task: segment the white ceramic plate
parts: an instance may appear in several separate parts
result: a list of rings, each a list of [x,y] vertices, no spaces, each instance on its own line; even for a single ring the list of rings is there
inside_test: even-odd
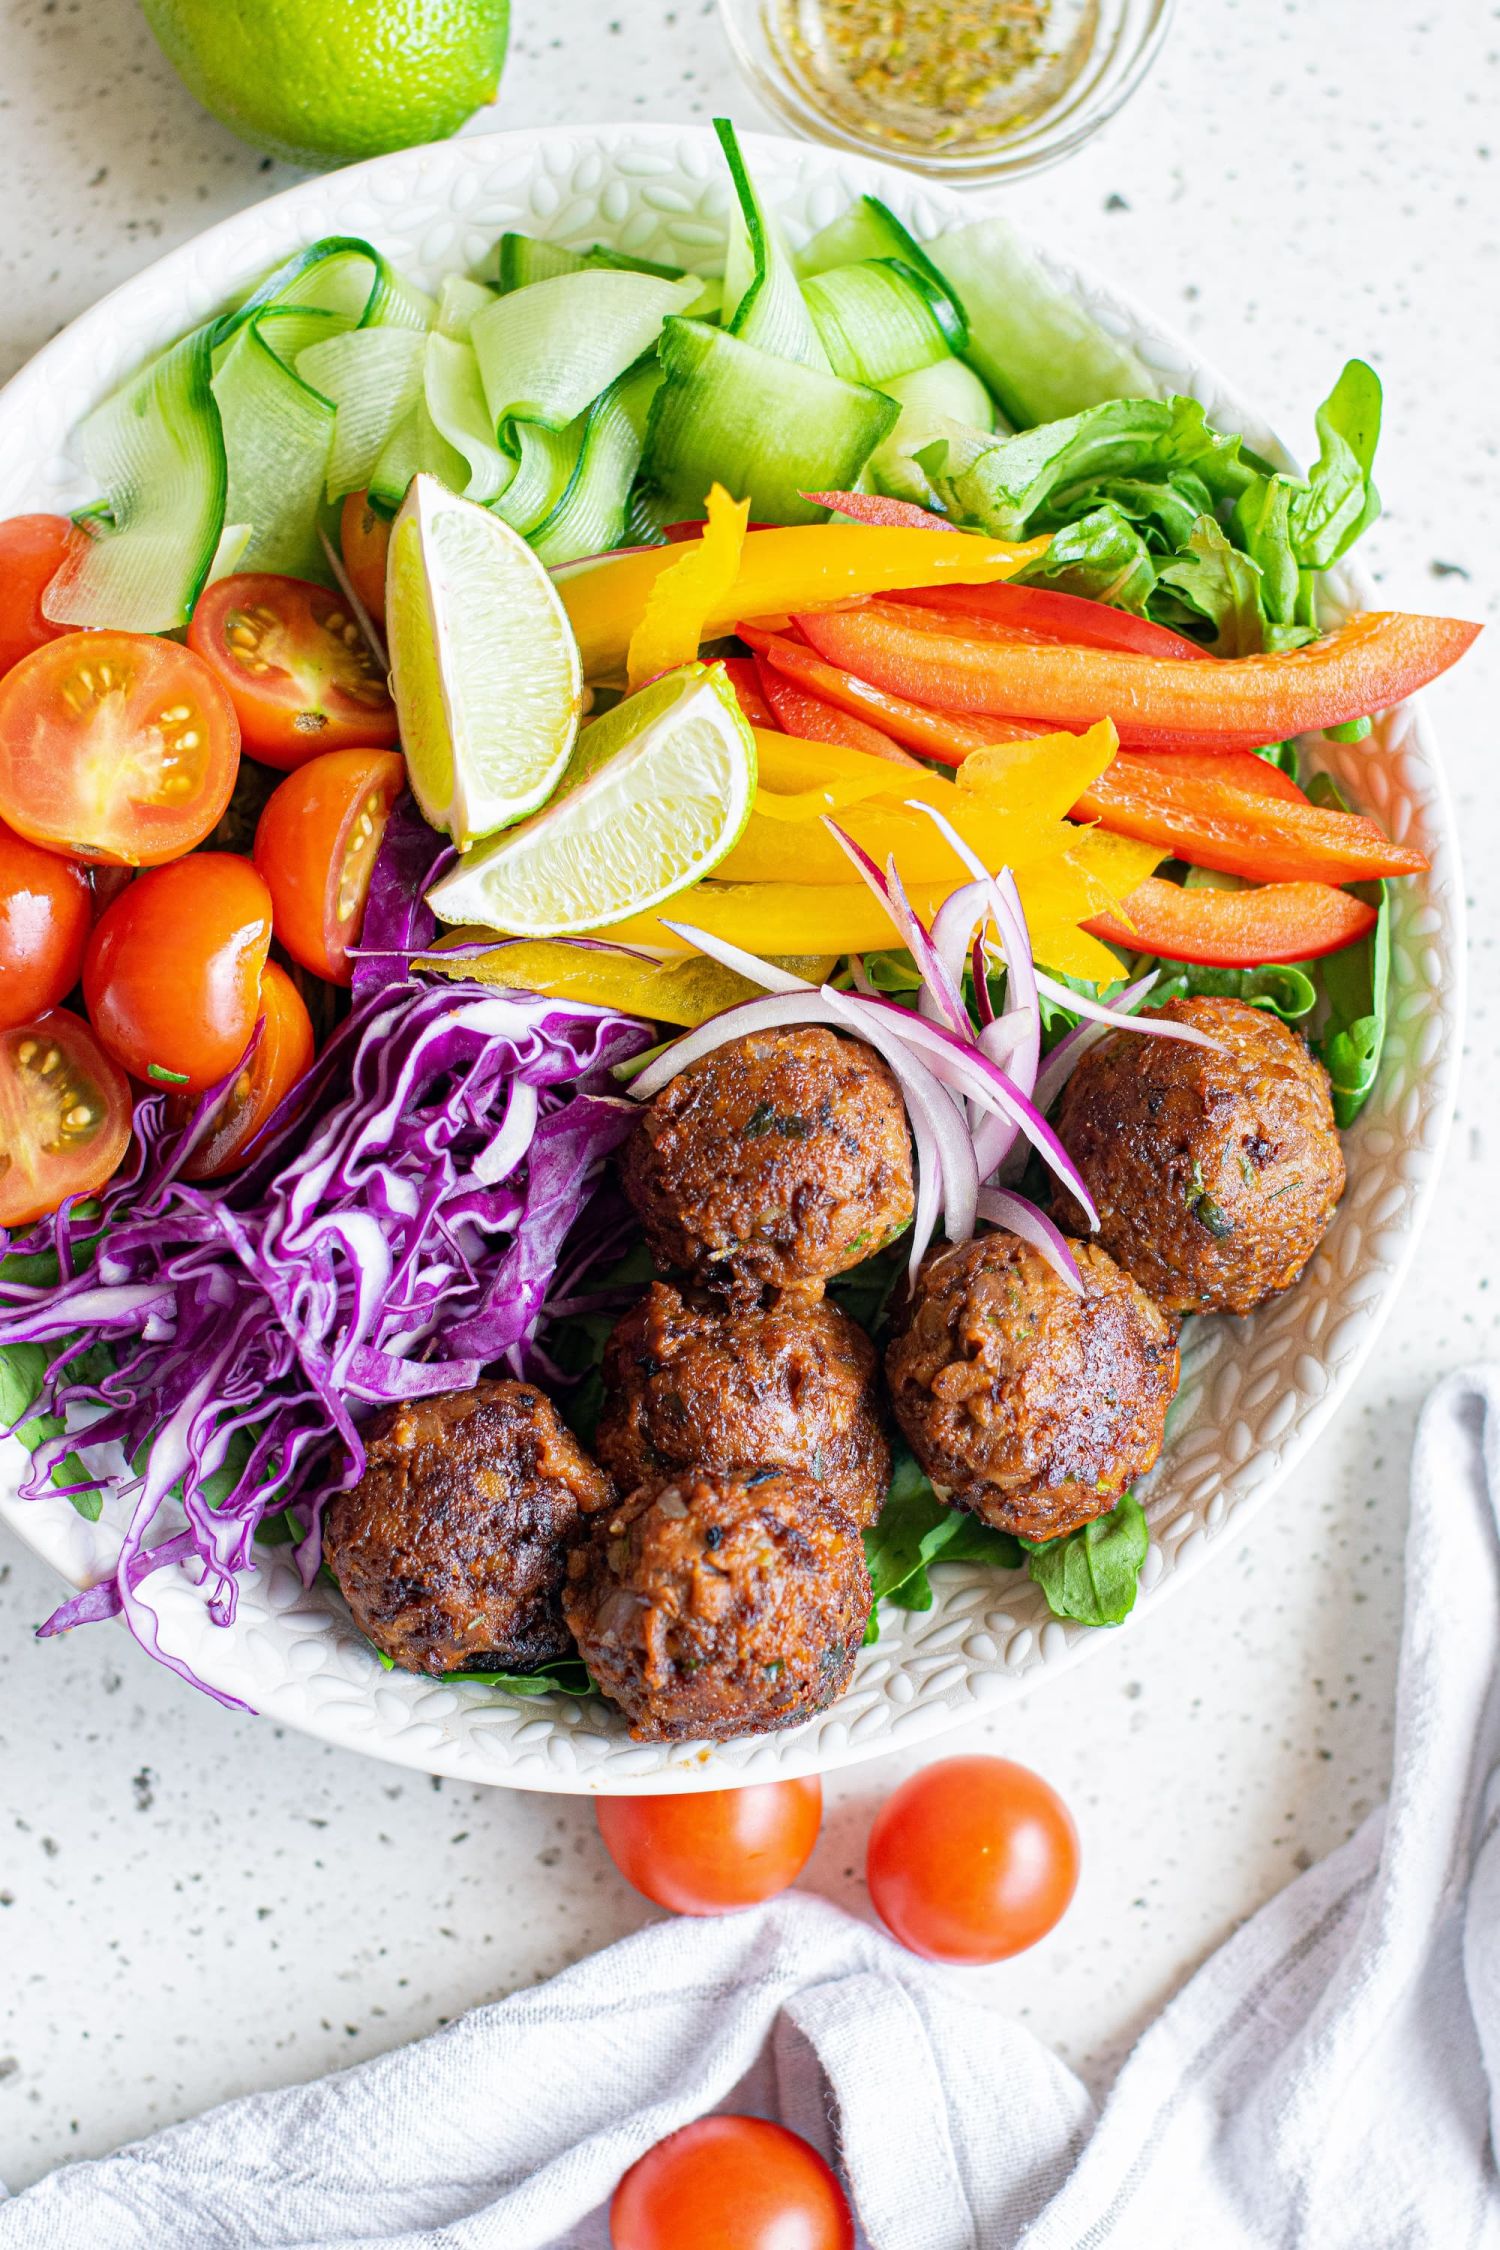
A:
[[[879,1642],[863,1652],[850,1691],[825,1714],[795,1730],[724,1746],[636,1746],[607,1707],[557,1696],[528,1701],[383,1670],[332,1597],[304,1590],[278,1551],[243,1589],[237,1626],[214,1628],[197,1594],[176,1572],[147,1583],[161,1614],[163,1643],[210,1683],[278,1721],[352,1749],[459,1779],[565,1792],[714,1787],[830,1769],[942,1731],[1084,1654],[1098,1636],[1054,1620],[1028,1580],[970,1567],[939,1570],[932,1610],[887,1613]],[[1461,889],[1452,819],[1433,742],[1416,712],[1402,709],[1378,725],[1368,744],[1321,753],[1362,806],[1431,855],[1431,875],[1400,886],[1393,918],[1393,1007],[1380,1084],[1346,1142],[1350,1187],[1321,1249],[1297,1289],[1247,1322],[1199,1321],[1188,1330],[1183,1389],[1162,1463],[1143,1491],[1153,1537],[1137,1610],[1157,1603],[1273,1494],[1345,1398],[1395,1296],[1418,1237],[1449,1122],[1460,1042],[1463,966]],[[0,395],[0,516],[92,498],[67,453],[79,417],[133,368],[298,247],[331,232],[367,237],[422,281],[482,260],[506,227],[708,268],[720,254],[729,191],[714,138],[703,129],[627,126],[476,137],[401,154],[311,181],[223,223],[162,260],[65,330]],[[879,192],[920,238],[975,214],[975,205],[889,169],[790,141],[751,137],[746,147],[756,180],[797,242],[867,191]],[[1129,339],[1165,389],[1189,392],[1265,454],[1286,458],[1274,435],[1184,343],[1100,281],[1049,255],[1046,263],[1104,325]],[[110,1516],[90,1526],[62,1499],[18,1502],[19,1446],[0,1450],[0,1515],[75,1588],[96,1582],[116,1556]]]

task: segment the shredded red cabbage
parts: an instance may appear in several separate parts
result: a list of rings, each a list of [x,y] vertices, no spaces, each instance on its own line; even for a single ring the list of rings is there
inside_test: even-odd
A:
[[[601,1009],[410,977],[394,957],[422,934],[382,924],[379,900],[374,935],[391,947],[298,1090],[269,1123],[244,1171],[226,1183],[194,1185],[179,1175],[221,1089],[211,1089],[185,1126],[170,1126],[162,1094],[138,1103],[134,1155],[87,1222],[65,1209],[0,1250],[56,1253],[60,1277],[52,1286],[0,1280],[0,1342],[56,1346],[36,1412],[92,1414],[86,1446],[115,1442],[137,1469],[119,1484],[134,1506],[115,1573],[56,1612],[43,1633],[119,1612],[146,1648],[187,1679],[191,1670],[164,1650],[140,1582],[167,1563],[195,1564],[216,1623],[229,1624],[260,1523],[295,1501],[303,1534],[297,1557],[307,1581],[317,1569],[322,1500],[362,1474],[361,1419],[382,1403],[469,1385],[495,1360],[529,1374],[548,1289],[569,1232],[637,1111],[614,1093],[609,1069],[651,1043],[646,1026]],[[51,1467],[80,1443],[78,1427],[36,1448],[21,1496],[55,1496]],[[85,1381],[79,1355],[104,1343],[114,1370]],[[187,1523],[158,1543],[167,1502],[176,1499]],[[568,1251],[570,1296],[590,1260]]]

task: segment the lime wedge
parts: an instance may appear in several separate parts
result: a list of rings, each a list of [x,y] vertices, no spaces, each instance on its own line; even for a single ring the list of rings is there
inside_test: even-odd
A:
[[[546,802],[563,773],[576,738],[581,710],[582,677],[576,640],[550,576],[524,539],[484,507],[450,493],[433,476],[416,476],[392,528],[387,573],[387,622],[393,688],[411,785],[426,818],[463,847],[529,815]]]
[[[513,935],[547,937],[591,931],[658,906],[707,874],[737,841],[750,812],[756,785],[755,741],[722,668],[693,663],[663,677],[583,730],[556,798],[526,824],[473,849],[428,894],[428,903],[445,922],[477,924]]]

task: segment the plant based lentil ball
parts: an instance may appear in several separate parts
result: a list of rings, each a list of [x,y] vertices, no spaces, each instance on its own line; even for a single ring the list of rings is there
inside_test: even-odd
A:
[[[548,1400],[530,1384],[493,1380],[468,1390],[384,1408],[364,1429],[367,1466],[358,1484],[331,1502],[324,1522],[324,1551],[359,1629],[400,1668],[437,1675],[464,1670],[525,1671],[571,1652],[560,1604],[568,1545],[590,1514],[609,1508],[616,1496],[608,1479],[579,1447]]]
[[[593,1526],[591,1537],[570,1554],[563,1609],[591,1675],[626,1714],[636,1740],[729,1739],[797,1724],[832,1702],[849,1681],[871,1607],[871,1587],[859,1530],[810,1477],[797,1470],[769,1468],[747,1472],[688,1469],[669,1482],[647,1486]]]
[[[858,1526],[873,1524],[887,1493],[891,1468],[875,1350],[864,1330],[828,1300],[787,1297],[768,1310],[697,1306],[668,1284],[658,1283],[618,1323],[606,1346],[603,1367],[607,1403],[594,1440],[599,1460],[625,1492],[696,1466],[717,1471],[779,1466],[803,1469]]]
[[[894,1414],[921,1468],[952,1500],[992,1526],[1037,1541],[1059,1537],[1111,1509],[1131,1483],[1153,1465],[1162,1445],[1167,1407],[1178,1385],[1179,1359],[1170,1326],[1158,1308],[1103,1250],[1086,1243],[1072,1244],[1085,1290],[1080,1300],[1033,1247],[999,1230],[925,1258],[885,1359]]]
[[[1156,1015],[1196,1026],[1218,1041],[1216,1049],[1134,1034],[1114,1033],[1085,1055],[1066,1086],[1054,1124],[1099,1208],[1098,1240],[1172,1316],[1218,1311],[1243,1314],[1295,1284],[1317,1248],[1345,1185],[1345,1171],[1326,1072],[1301,1036],[1273,1014],[1230,998],[1191,997],[1168,1002]],[[1082,1228],[1082,1215],[1069,1197],[1057,1205],[1061,1225]]]
[[[914,1200],[911,1148],[901,1093],[885,1063],[869,1047],[817,1026],[748,1034],[692,1064],[662,1090],[643,1115],[621,1157],[623,1186],[642,1219],[652,1255],[662,1267],[684,1269],[737,1302],[753,1302],[765,1288],[820,1289],[826,1279],[863,1261],[910,1221]]]

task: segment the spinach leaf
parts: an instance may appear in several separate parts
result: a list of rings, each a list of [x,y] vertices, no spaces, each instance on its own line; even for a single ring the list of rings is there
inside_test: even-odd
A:
[[[598,1688],[581,1659],[564,1657],[550,1661],[531,1673],[480,1670],[445,1674],[444,1680],[500,1689],[509,1694],[528,1697],[557,1692],[582,1697],[598,1694]]]
[[[1234,970],[1195,965],[1166,963],[1162,980],[1153,990],[1148,1004],[1154,1007],[1172,999],[1195,995],[1235,998],[1275,1014],[1287,1022],[1298,1022],[1311,1013],[1317,1002],[1317,988],[1302,968],[1289,964]]]
[[[1318,967],[1327,1011],[1316,1045],[1330,1078],[1335,1119],[1341,1130],[1349,1128],[1369,1097],[1378,1073],[1387,1024],[1390,944],[1388,887],[1383,880],[1347,886],[1354,894],[1377,908],[1377,922],[1367,938],[1323,958]],[[1311,777],[1307,794],[1318,804],[1348,811],[1348,801],[1330,776],[1321,773]]]
[[[1321,451],[1305,485],[1292,496],[1289,534],[1299,562],[1311,570],[1324,570],[1337,561],[1380,514],[1380,500],[1370,475],[1381,426],[1382,393],[1379,379],[1366,363],[1352,359],[1343,369],[1332,392],[1316,412],[1316,427]]]
[[[1159,569],[1159,583],[1213,628],[1213,638],[1207,644],[1217,656],[1233,658],[1260,653],[1264,645],[1264,621],[1261,606],[1261,570],[1256,562],[1233,545],[1211,515],[1198,517],[1184,551]]]
[[[1140,1572],[1150,1544],[1144,1512],[1132,1494],[1126,1493],[1113,1510],[1059,1539],[1032,1547],[1028,1559],[1028,1575],[1040,1586],[1054,1615],[1092,1626],[1119,1624],[1134,1607]]]
[[[876,1525],[863,1534],[876,1606],[884,1599],[901,1608],[923,1611],[931,1607],[934,1597],[927,1569],[932,1563],[972,1561],[1014,1570],[1024,1560],[1021,1545],[1008,1535],[991,1529],[966,1511],[946,1506],[908,1451],[897,1451],[888,1497]],[[878,1637],[873,1610],[866,1640]]]
[[[52,1348],[40,1344],[20,1343],[0,1346],[0,1429],[14,1436],[32,1453],[44,1442],[62,1433],[65,1425],[60,1417],[46,1413],[25,1417],[42,1391],[46,1370],[54,1354]],[[65,1487],[87,1481],[90,1472],[77,1453],[71,1452],[53,1466],[51,1476],[54,1486]],[[91,1380],[110,1365],[108,1356],[95,1346],[75,1363],[79,1380]],[[102,1493],[95,1491],[68,1494],[74,1509],[88,1521],[97,1521],[102,1511]],[[6,1264],[23,1263],[16,1258]]]
[[[1292,544],[1290,525],[1292,497],[1297,488],[1294,480],[1279,473],[1257,478],[1236,501],[1231,519],[1236,541],[1260,572],[1260,603],[1267,621],[1290,626],[1296,618],[1300,587],[1299,562]]]

